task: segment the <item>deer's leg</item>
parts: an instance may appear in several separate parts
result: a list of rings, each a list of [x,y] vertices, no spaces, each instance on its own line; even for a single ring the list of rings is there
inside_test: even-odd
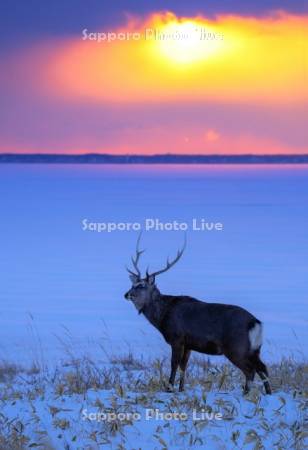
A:
[[[184,391],[185,375],[185,373],[188,362],[190,355],[190,350],[184,348],[184,350],[182,358],[180,362],[180,377],[179,392]]]
[[[244,390],[244,394],[248,393],[251,387],[255,374],[256,371],[254,366],[248,357],[239,356],[231,354],[226,355],[230,361],[244,373],[246,379],[245,382]]]
[[[254,369],[245,367],[242,370],[245,375],[246,379],[244,389],[244,394],[246,394],[248,393],[250,389],[255,376],[255,371]]]
[[[172,345],[171,367],[171,371],[169,379],[169,390],[173,390],[174,383],[177,370],[178,367],[182,358],[184,350],[184,349],[182,345],[175,344],[177,345]]]
[[[257,371],[258,374],[263,382],[266,393],[267,394],[269,395],[272,394],[271,386],[270,386],[267,375],[262,371]]]
[[[268,373],[266,365],[264,364],[258,355],[257,360],[256,358],[255,364],[256,370],[259,376],[263,382],[266,393],[266,394],[270,395],[272,393],[270,383],[269,385],[268,377]]]
[[[266,393],[267,394],[271,394],[271,389],[268,378],[268,373],[266,365],[264,364],[260,358],[260,349],[258,349],[250,356],[250,360],[254,367],[254,368],[263,382]]]

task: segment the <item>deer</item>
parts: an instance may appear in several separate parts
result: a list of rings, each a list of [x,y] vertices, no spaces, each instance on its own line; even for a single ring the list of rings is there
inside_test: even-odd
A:
[[[165,267],[160,270],[150,273],[147,268],[144,278],[138,266],[140,257],[144,251],[139,249],[141,235],[138,236],[136,247],[136,256],[131,258],[133,270],[127,268],[132,286],[124,295],[125,299],[132,302],[139,314],[143,314],[148,321],[161,333],[165,340],[171,347],[171,369],[167,391],[174,392],[174,387],[177,370],[180,368],[179,392],[184,391],[185,375],[191,351],[211,355],[224,355],[231,363],[242,371],[245,377],[244,395],[250,391],[256,372],[263,383],[266,394],[271,394],[267,368],[260,358],[260,352],[262,344],[263,326],[261,322],[249,312],[240,306],[218,303],[205,302],[189,296],[179,295],[165,295],[161,293],[156,284],[156,277],[168,271],[182,258],[186,245],[186,236],[182,249],[177,251],[176,257],[172,261],[167,260]]]

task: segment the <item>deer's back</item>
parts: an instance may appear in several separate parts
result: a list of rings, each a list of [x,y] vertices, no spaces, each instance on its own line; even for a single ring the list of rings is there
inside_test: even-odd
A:
[[[167,342],[171,343],[177,341],[181,341],[190,349],[210,354],[222,354],[225,347],[230,343],[237,341],[242,343],[247,341],[247,332],[249,328],[257,319],[250,313],[244,309],[238,306],[216,303],[209,303],[185,296],[164,296],[164,300],[167,304],[166,311],[161,330]]]

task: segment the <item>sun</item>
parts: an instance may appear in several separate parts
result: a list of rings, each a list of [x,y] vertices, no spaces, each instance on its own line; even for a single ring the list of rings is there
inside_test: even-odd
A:
[[[207,59],[221,51],[223,44],[223,35],[212,28],[206,26],[194,20],[180,20],[175,19],[162,25],[156,34],[156,41],[160,54],[173,63],[186,65],[203,61]]]

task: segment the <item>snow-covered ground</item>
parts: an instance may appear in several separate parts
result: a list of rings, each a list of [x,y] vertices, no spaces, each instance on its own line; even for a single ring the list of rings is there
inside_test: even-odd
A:
[[[22,372],[12,367],[0,368],[0,448],[13,450],[19,448],[67,449],[94,450],[103,448],[132,450],[205,448],[214,450],[247,449],[294,449],[302,450],[308,445],[307,384],[307,366],[288,361],[270,367],[273,396],[264,395],[260,382],[256,381],[250,393],[244,397],[241,388],[242,378],[237,370],[228,365],[214,366],[196,358],[190,365],[185,393],[163,391],[168,367],[167,361],[139,361],[129,356],[103,365],[97,365],[87,358],[59,366],[52,371],[41,371],[37,368]]]

